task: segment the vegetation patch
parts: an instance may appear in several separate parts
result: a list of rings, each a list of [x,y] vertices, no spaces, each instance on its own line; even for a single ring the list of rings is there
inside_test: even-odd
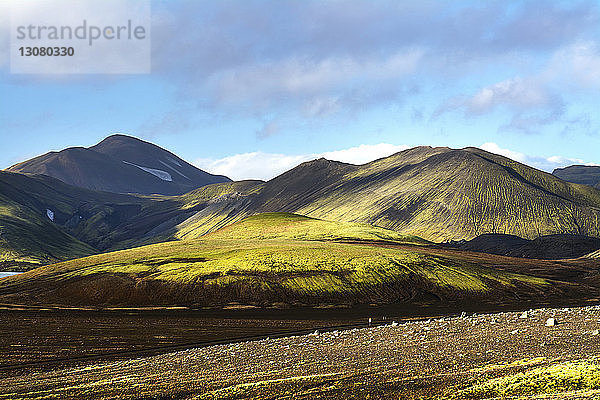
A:
[[[36,293],[43,286],[51,302],[86,304],[165,304],[215,306],[236,302],[255,305],[276,303],[333,304],[388,303],[411,301],[416,298],[458,299],[512,293],[533,285],[539,291],[551,284],[545,279],[496,269],[449,255],[442,256],[422,252],[429,244],[425,241],[368,225],[325,221],[285,213],[270,213],[252,217],[200,239],[168,242],[86,257],[39,268],[29,273],[3,281],[0,292],[23,296],[29,288]],[[390,246],[372,245],[374,240],[390,244]]]
[[[587,390],[600,389],[600,364],[595,360],[570,362],[535,368],[531,370],[499,378],[492,379],[472,386],[461,391],[457,394],[456,398],[488,398],[516,396],[531,396]]]

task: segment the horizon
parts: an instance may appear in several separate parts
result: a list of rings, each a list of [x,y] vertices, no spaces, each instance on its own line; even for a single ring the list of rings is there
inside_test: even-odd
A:
[[[224,3],[187,1],[151,2],[151,72],[126,74],[11,74],[9,59],[9,9],[19,6],[16,0],[2,0],[0,4],[0,112],[3,146],[0,163],[2,169],[42,154],[71,147],[90,147],[115,131],[155,143],[205,171],[238,179],[253,178],[268,179],[306,160],[322,156],[335,160],[360,164],[420,145],[457,148],[478,147],[547,172],[570,165],[599,165],[596,149],[600,146],[600,117],[596,114],[600,84],[600,5],[595,2],[434,2],[293,2],[248,1],[232,7]]]

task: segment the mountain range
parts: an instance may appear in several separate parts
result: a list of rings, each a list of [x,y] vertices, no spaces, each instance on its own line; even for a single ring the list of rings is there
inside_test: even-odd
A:
[[[42,264],[90,254],[179,239],[195,239],[253,215],[268,212],[288,212],[330,221],[368,224],[435,242],[470,240],[484,234],[513,235],[528,240],[549,235],[574,235],[600,238],[600,191],[587,185],[574,184],[504,157],[475,148],[460,149],[417,147],[362,165],[355,165],[322,159],[306,162],[268,181],[229,181],[202,186],[183,194],[171,196],[109,193],[68,184],[64,181],[80,182],[80,186],[90,186],[79,179],[83,167],[61,168],[62,180],[39,174],[16,172],[36,165],[40,171],[49,171],[61,154],[96,154],[111,160],[110,164],[129,172],[112,172],[106,175],[125,176],[130,172],[154,179],[155,184],[174,184],[182,191],[186,177],[194,176],[192,166],[168,152],[141,140],[115,134],[89,149],[69,149],[27,161],[0,172],[0,258],[5,264],[25,261]],[[172,181],[166,181],[137,167],[167,170],[168,162],[179,169],[171,174]],[[136,192],[123,187],[123,192]]]
[[[210,174],[195,167],[170,152],[155,145],[130,136],[117,134],[108,137],[97,144],[88,148],[80,147],[73,147],[57,152],[50,152],[45,154],[9,167],[6,171],[49,176],[56,178],[68,184],[88,189],[118,193],[132,193],[173,195],[186,193],[196,188],[210,184],[231,181],[227,177]]]
[[[0,280],[0,303],[72,306],[89,305],[181,305],[197,307],[221,307],[229,304],[302,306],[407,303],[416,305],[449,303],[506,304],[580,302],[600,297],[600,276],[598,270],[600,243],[600,191],[588,185],[572,183],[498,155],[475,148],[417,147],[360,166],[322,159],[306,162],[268,181],[250,180],[236,182],[200,171],[165,150],[135,138],[115,134],[89,149],[73,148],[51,153],[0,171],[0,270],[33,270]]]

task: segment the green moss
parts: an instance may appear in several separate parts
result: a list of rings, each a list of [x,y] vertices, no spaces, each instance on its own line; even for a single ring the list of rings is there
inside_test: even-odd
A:
[[[275,239],[308,240],[331,241],[351,240],[366,241],[383,241],[397,243],[425,244],[430,243],[418,237],[410,235],[404,235],[394,231],[366,224],[328,221],[290,213],[263,213],[246,218],[242,221],[221,229],[208,236],[213,239],[235,239],[239,240],[256,239],[268,240]]]
[[[600,389],[600,365],[595,361],[580,361],[563,363],[544,367],[540,367],[527,371],[499,378],[491,379],[485,382],[477,384],[461,391],[454,397],[459,398],[479,398],[540,395],[545,394],[571,392],[581,390]]]

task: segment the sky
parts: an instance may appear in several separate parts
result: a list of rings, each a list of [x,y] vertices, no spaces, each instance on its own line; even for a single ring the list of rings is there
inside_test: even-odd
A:
[[[600,164],[600,1],[479,1],[293,0],[151,1],[151,73],[135,74],[15,74],[10,71],[10,22],[6,10],[18,0],[0,0],[0,169],[46,152],[73,146],[91,146],[114,132],[129,134],[162,146],[204,170],[238,179],[269,179],[303,161],[320,157],[361,164],[413,146],[480,147],[546,171],[572,164]]]

